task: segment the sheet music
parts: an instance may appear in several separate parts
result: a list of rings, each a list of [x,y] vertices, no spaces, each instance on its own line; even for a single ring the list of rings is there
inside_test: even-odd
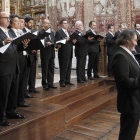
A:
[[[43,46],[45,47],[45,43],[44,39],[42,39],[40,40]]]
[[[8,48],[11,44],[11,43],[8,44],[0,48],[0,53],[2,53],[3,54]]]
[[[51,28],[49,28],[49,29],[44,32],[51,33]]]
[[[37,36],[38,32],[39,31],[35,31],[33,34]]]
[[[66,44],[66,39],[62,39],[64,40],[57,41],[56,44],[60,43],[65,44]]]

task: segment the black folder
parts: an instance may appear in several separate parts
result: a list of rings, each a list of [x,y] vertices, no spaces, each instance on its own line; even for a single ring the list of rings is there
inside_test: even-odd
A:
[[[33,50],[39,50],[44,48],[44,47],[39,38],[35,38],[33,39],[29,42],[27,50],[30,52]]]
[[[43,29],[39,31],[40,33],[37,37],[40,39],[44,39],[44,38],[49,36],[51,34],[47,32]]]
[[[95,34],[94,39],[96,39],[96,40],[100,38],[103,39],[105,37],[100,35],[96,35]]]
[[[95,37],[96,35],[91,32],[90,32],[83,36],[84,38],[88,39],[89,35],[91,37]]]
[[[79,39],[79,35],[78,34],[74,32],[70,37],[71,42],[72,41],[76,39],[77,41]]]
[[[116,40],[118,36],[119,35],[117,35],[112,38],[115,40]]]
[[[31,41],[31,39],[36,37],[37,36],[33,34],[28,32],[29,33],[26,33],[23,35],[17,38],[12,41],[12,44],[16,45],[20,45],[22,42],[23,41],[27,39],[30,39]]]
[[[137,53],[135,56],[135,57],[140,64],[140,53]]]

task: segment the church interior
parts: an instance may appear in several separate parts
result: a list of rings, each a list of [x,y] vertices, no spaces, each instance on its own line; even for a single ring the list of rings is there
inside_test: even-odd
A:
[[[36,94],[32,93],[30,94],[36,97],[31,99],[26,99],[33,107],[25,108],[20,107],[16,109],[27,117],[24,119],[12,119],[9,121],[13,124],[7,127],[3,126],[0,126],[0,140],[118,140],[120,125],[120,114],[117,110],[117,91],[114,78],[107,76],[107,46],[106,41],[104,38],[100,43],[101,51],[99,61],[99,75],[103,78],[96,78],[93,80],[89,80],[85,83],[77,83],[75,76],[76,62],[76,58],[73,56],[72,65],[72,75],[74,72],[74,78],[71,78],[72,83],[76,84],[73,86],[67,86],[66,88],[60,87],[58,81],[53,84],[58,87],[56,90],[45,91],[41,86],[40,63],[40,51],[37,52],[38,56],[36,78],[36,83],[40,83],[35,87],[41,92]],[[99,34],[105,36],[108,31],[107,27],[109,24],[113,24],[116,32],[117,31],[121,23],[125,23],[129,29],[134,29],[134,23],[140,23],[140,4],[139,0],[0,0],[0,11],[5,11],[11,14],[16,14],[25,18],[29,16],[34,19],[33,30],[37,31],[42,29],[42,24],[44,19],[49,19],[51,24],[51,29],[55,32],[60,29],[59,23],[61,19],[66,19],[69,25],[68,29],[72,34],[75,30],[75,21],[82,21],[84,26],[84,34],[89,28],[89,21],[95,21],[97,25],[96,29]],[[55,71],[59,76],[58,50],[55,50]],[[140,132],[138,131],[134,140],[140,140]],[[140,129],[140,125],[138,129]]]

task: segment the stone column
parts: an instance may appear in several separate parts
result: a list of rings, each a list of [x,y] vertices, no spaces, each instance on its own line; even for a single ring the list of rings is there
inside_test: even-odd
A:
[[[10,0],[2,0],[2,10],[8,12],[10,15]]]
[[[93,0],[84,0],[84,29],[85,31],[90,27],[88,26],[90,21],[93,20]]]
[[[41,76],[38,72],[38,60],[40,56],[40,50],[37,51],[37,55],[36,68],[36,77],[37,79],[41,79]]]

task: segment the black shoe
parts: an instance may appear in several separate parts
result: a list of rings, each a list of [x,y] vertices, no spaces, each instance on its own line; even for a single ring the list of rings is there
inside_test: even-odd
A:
[[[49,86],[49,88],[55,89],[59,88],[57,87],[53,85],[54,86]]]
[[[5,126],[10,126],[11,124],[6,120],[2,120],[1,122],[0,120],[0,125]]]
[[[31,95],[27,93],[25,94],[25,98],[34,98],[36,97]]]
[[[85,83],[87,80],[88,79],[84,79]]]
[[[49,91],[50,89],[51,88],[45,87],[43,87],[44,90]]]
[[[65,82],[67,86],[68,85],[75,85],[73,83],[69,82]]]
[[[92,77],[88,77],[89,80],[94,80],[94,78]]]
[[[23,104],[19,104],[16,106],[21,107],[31,107],[33,105],[25,103]]]
[[[113,75],[111,74],[109,74],[108,77],[113,77]]]
[[[10,126],[11,124],[7,121],[7,117],[5,115],[1,117],[0,121],[0,125],[5,126]]]
[[[39,90],[35,90],[33,91],[29,90],[29,93],[40,93],[40,91]]]
[[[94,75],[94,78],[102,78],[98,75]]]
[[[78,81],[78,83],[86,83],[83,81]]]
[[[60,84],[61,87],[67,87],[67,85],[65,84]]]
[[[7,113],[7,118],[14,119],[21,119],[26,117],[23,115],[21,115],[17,113]]]

